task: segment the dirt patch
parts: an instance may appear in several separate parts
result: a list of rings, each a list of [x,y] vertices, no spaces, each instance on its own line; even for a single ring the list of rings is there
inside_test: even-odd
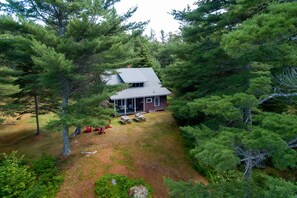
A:
[[[174,180],[182,180],[187,181],[191,179],[197,182],[207,182],[192,167],[185,150],[179,128],[169,112],[157,112],[146,114],[147,122],[131,122],[133,124],[121,125],[116,117],[112,122],[112,128],[106,130],[106,134],[99,135],[95,132],[89,133],[83,133],[71,140],[71,147],[72,153],[70,157],[66,159],[61,158],[61,166],[65,176],[65,180],[61,187],[60,191],[56,197],[71,198],[90,198],[94,197],[95,183],[97,179],[107,173],[115,173],[125,175],[136,179],[143,178],[151,185],[154,191],[152,197],[168,197],[167,189],[163,182],[164,177],[168,177]],[[43,151],[56,156],[61,156],[62,144],[61,132],[46,131],[43,127],[40,136],[35,136],[35,125],[34,118],[24,116],[21,120],[8,120],[12,124],[0,125],[0,152],[10,152],[14,150],[18,150],[20,154],[24,154],[27,159],[35,159],[39,157]],[[41,117],[42,124],[55,117],[52,115]],[[81,152],[93,152],[98,151],[94,154],[88,155],[81,154]]]
[[[113,128],[107,129],[106,134],[98,135],[94,132],[92,133],[82,134],[76,138],[76,144],[72,143],[72,150],[73,154],[67,164],[63,169],[65,173],[65,181],[56,197],[87,198],[94,197],[95,181],[106,173],[116,173],[126,175],[133,178],[144,178],[154,189],[153,197],[168,197],[167,189],[163,182],[164,177],[168,177],[174,180],[182,180],[186,181],[190,180],[199,181],[206,183],[206,180],[202,177],[193,169],[185,151],[179,129],[169,112],[156,112],[154,113],[146,114],[147,118],[147,122],[135,123],[124,125],[119,125],[117,119],[113,120],[112,124]],[[95,155],[86,156],[79,153],[83,151],[97,151]]]

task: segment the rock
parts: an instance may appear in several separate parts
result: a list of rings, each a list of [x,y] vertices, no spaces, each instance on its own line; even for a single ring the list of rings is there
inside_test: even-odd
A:
[[[78,144],[78,140],[76,140],[75,139],[74,144]]]
[[[134,186],[129,189],[128,193],[130,197],[137,198],[147,198],[148,194],[148,191],[146,187],[142,185],[138,186]]]
[[[112,185],[116,185],[117,184],[115,179],[112,179],[111,181]]]

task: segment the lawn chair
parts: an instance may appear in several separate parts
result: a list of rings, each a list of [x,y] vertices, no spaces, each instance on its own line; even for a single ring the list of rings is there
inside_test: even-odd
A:
[[[98,130],[98,134],[105,134],[105,127],[99,127]]]
[[[89,133],[92,132],[92,127],[89,126],[88,125],[84,131],[85,133]]]

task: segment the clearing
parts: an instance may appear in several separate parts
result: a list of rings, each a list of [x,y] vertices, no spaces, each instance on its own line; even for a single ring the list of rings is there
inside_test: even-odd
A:
[[[61,165],[65,176],[65,180],[61,187],[60,191],[56,197],[83,198],[87,198],[94,197],[95,182],[98,178],[106,173],[114,173],[126,175],[133,178],[137,178],[142,177],[151,185],[154,191],[153,197],[168,197],[168,193],[166,187],[163,183],[163,178],[168,177],[174,180],[182,180],[187,181],[191,179],[197,182],[202,182],[206,183],[206,180],[197,173],[193,168],[185,150],[178,126],[169,112],[164,111],[146,114],[147,121],[143,122],[121,125],[118,118],[113,119],[111,124],[112,128],[106,130],[106,134],[99,135],[95,132],[87,133],[83,133],[71,140],[72,156],[62,161]],[[55,155],[59,155],[61,151],[61,138],[59,133],[44,133],[39,137],[34,136],[34,126],[31,117],[31,122],[27,124],[24,120],[18,121],[13,125],[5,125],[0,128],[0,141],[1,147],[0,152],[16,150],[30,158],[37,158],[40,152],[47,152]],[[82,155],[81,152],[92,152],[97,151],[95,155]]]

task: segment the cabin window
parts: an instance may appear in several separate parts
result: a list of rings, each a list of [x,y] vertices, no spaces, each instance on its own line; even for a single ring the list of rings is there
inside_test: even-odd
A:
[[[160,97],[159,96],[155,96],[154,99],[154,106],[160,106]]]
[[[152,103],[152,98],[146,98],[146,103]]]

